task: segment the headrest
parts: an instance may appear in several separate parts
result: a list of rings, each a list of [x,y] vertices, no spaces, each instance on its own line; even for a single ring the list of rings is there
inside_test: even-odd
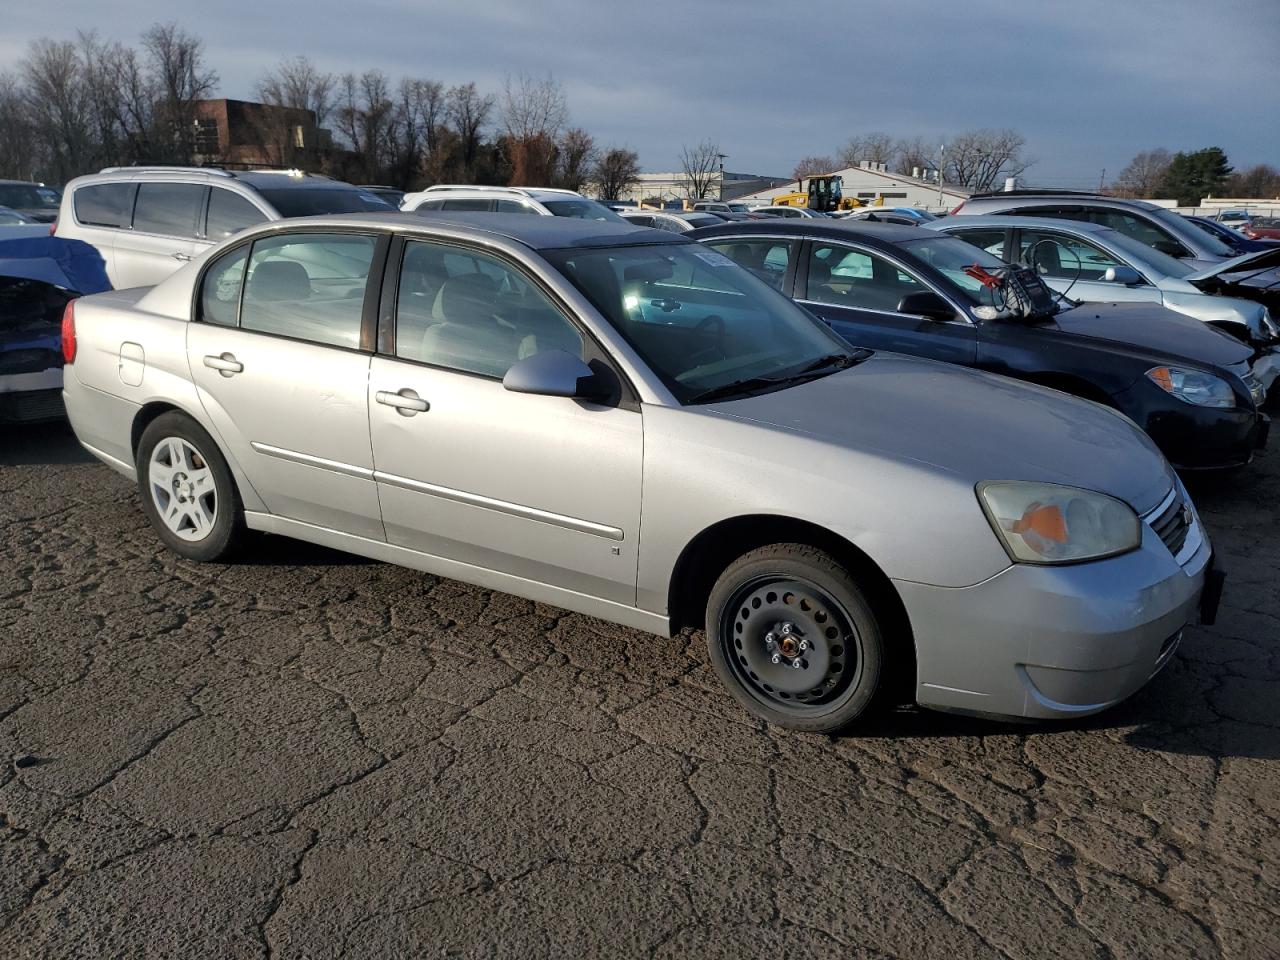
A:
[[[295,301],[308,299],[311,295],[311,286],[309,277],[304,267],[298,262],[286,260],[268,260],[257,265],[250,278],[247,293],[250,298],[259,301]]]

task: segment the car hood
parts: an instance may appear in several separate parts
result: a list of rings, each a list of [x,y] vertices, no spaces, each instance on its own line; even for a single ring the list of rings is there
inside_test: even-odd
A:
[[[1226,367],[1248,360],[1252,352],[1247,345],[1199,320],[1152,303],[1135,302],[1131,303],[1085,303],[1054,316],[1051,323],[1065,333],[1110,341],[1151,351],[1156,354]]]
[[[1207,281],[1224,274],[1249,270],[1253,271],[1276,267],[1280,267],[1280,247],[1272,249],[1251,252],[1223,261],[1217,262],[1197,272],[1186,275],[1183,279],[1199,287]]]
[[[1173,485],[1172,470],[1154,444],[1129,420],[1107,408],[1045,388],[934,361],[879,352],[853,368],[784,390],[707,406],[713,413],[811,436],[850,449],[928,465],[956,474],[974,485],[983,480],[1026,480],[1065,484],[1102,492],[1126,501],[1141,514],[1155,507]]]

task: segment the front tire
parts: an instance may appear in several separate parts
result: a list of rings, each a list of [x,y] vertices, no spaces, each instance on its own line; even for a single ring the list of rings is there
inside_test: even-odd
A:
[[[242,508],[230,470],[212,438],[196,421],[182,412],[172,411],[159,416],[144,429],[137,451],[136,466],[143,509],[162,542],[173,552],[186,559],[202,562],[214,561],[230,556],[242,538],[244,527]]]
[[[813,732],[834,732],[853,722],[871,706],[881,688],[885,671],[885,646],[880,625],[862,588],[845,567],[823,550],[800,544],[773,544],[746,553],[723,572],[711,591],[706,612],[706,633],[710,657],[717,675],[737,700],[753,715],[781,727]]]

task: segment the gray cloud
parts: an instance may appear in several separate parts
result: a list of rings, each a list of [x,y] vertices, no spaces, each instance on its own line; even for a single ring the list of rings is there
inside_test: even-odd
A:
[[[1280,88],[1280,8],[1271,0],[1221,0],[1210,7],[1192,0],[1086,0],[1049,4],[987,0],[947,5],[926,0],[816,0],[800,5],[720,0],[643,0],[630,4],[558,0],[474,0],[470,3],[313,0],[305,5],[224,0],[216,4],[169,7],[165,14],[203,38],[225,95],[248,97],[262,71],[282,57],[302,52],[335,72],[377,67],[392,75],[423,76],[495,90],[507,72],[553,73],[565,85],[574,122],[589,128],[601,142],[629,144],[648,169],[672,169],[682,144],[709,137],[721,143],[731,169],[786,174],[801,155],[834,152],[851,133],[875,130],[934,137],[978,126],[1009,126],[1022,131],[1039,163],[1031,172],[1039,179],[1081,186],[1095,181],[1102,166],[1113,176],[1137,150],[1221,145],[1237,165],[1280,160],[1280,128],[1276,123],[1276,90]],[[8,11],[0,49],[0,70],[14,67],[30,39],[43,35],[70,37],[76,29],[96,29],[104,36],[131,41],[158,17],[154,3],[116,0],[109,10],[87,0],[62,0],[55,20],[31,5]]]

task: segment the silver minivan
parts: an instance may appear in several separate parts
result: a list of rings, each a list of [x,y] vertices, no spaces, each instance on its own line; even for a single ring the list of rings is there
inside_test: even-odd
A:
[[[90,243],[102,255],[110,282],[117,289],[154,285],[213,245],[254,224],[289,217],[350,212],[385,212],[396,208],[373,193],[324,176],[292,171],[235,172],[213,168],[156,167],[115,167],[71,181],[65,189],[54,235]]]

